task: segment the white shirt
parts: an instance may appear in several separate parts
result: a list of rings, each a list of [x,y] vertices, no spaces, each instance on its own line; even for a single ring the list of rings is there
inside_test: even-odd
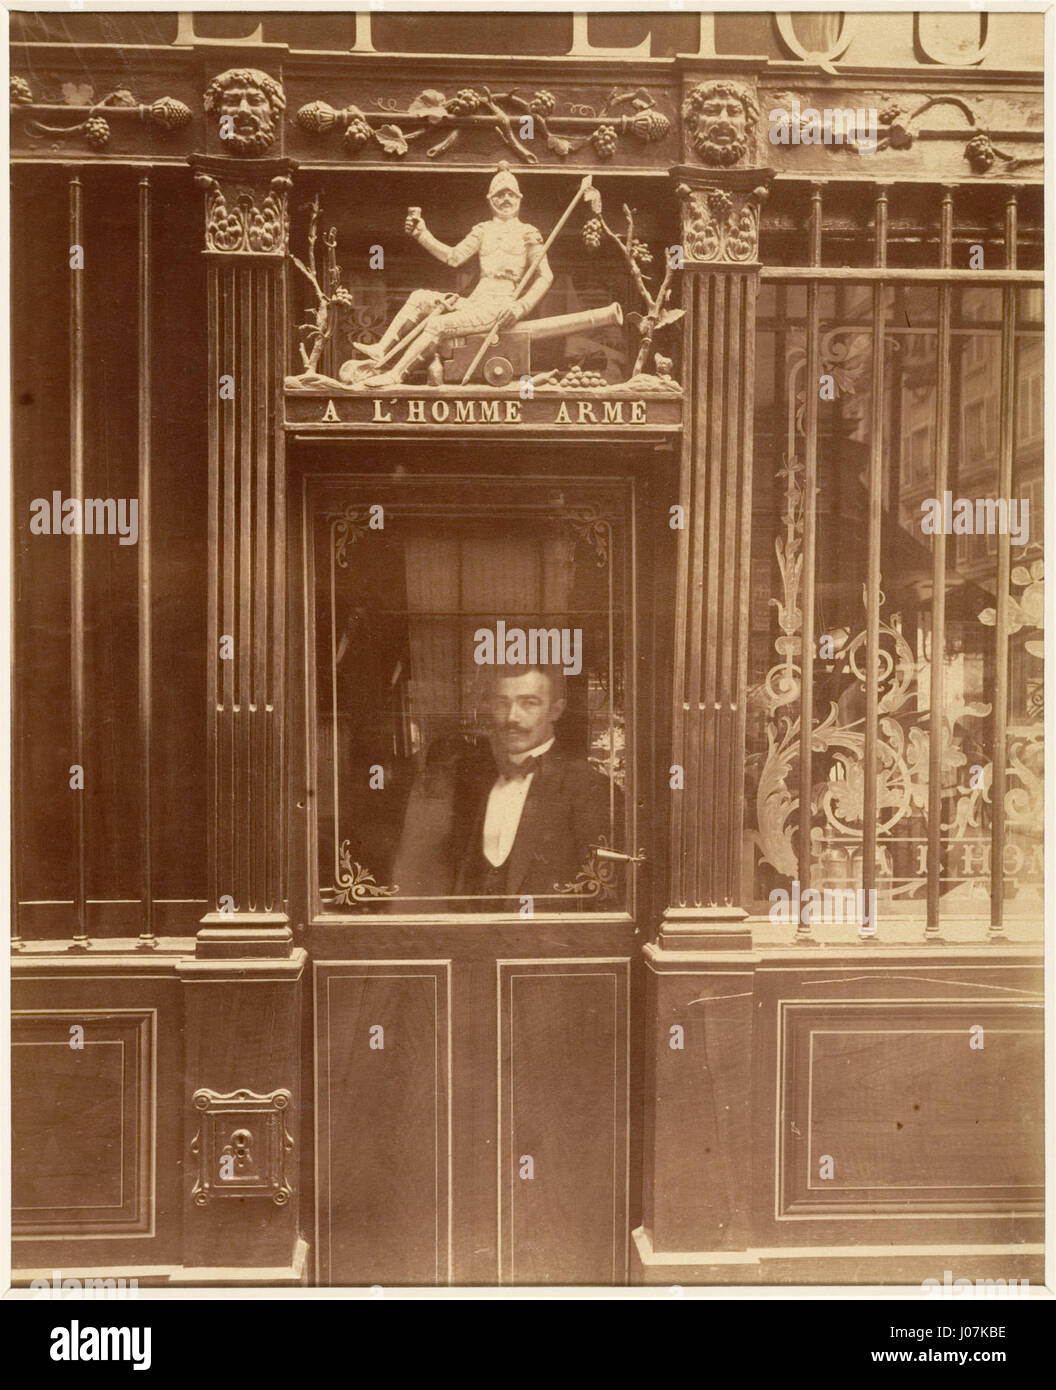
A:
[[[530,787],[535,775],[534,771],[522,778],[510,779],[500,775],[490,791],[485,814],[483,830],[483,853],[492,867],[498,867],[506,861],[512,849]],[[555,740],[552,736],[546,743],[524,753],[510,756],[509,762],[519,765],[530,758],[541,756],[551,748]]]

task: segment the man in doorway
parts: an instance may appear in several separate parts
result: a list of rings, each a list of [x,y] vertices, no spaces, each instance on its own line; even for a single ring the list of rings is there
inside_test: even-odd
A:
[[[468,910],[521,911],[524,898],[531,898],[534,912],[562,911],[574,903],[588,908],[600,906],[595,876],[599,868],[592,849],[601,843],[611,844],[609,783],[583,758],[575,758],[555,748],[555,727],[566,707],[564,677],[560,668],[525,667],[494,676],[489,705],[494,766],[481,768],[460,791],[456,845],[456,895],[476,900],[466,904]],[[570,895],[564,904],[555,894]]]
[[[378,344],[355,343],[362,356],[344,363],[339,372],[341,380],[374,388],[399,384],[414,367],[432,360],[443,343],[494,328],[507,329],[532,312],[553,284],[553,274],[543,250],[544,240],[537,228],[518,219],[522,196],[517,179],[504,161],[490,184],[487,196],[493,214],[490,220],[477,223],[457,245],[451,247],[430,234],[418,208],[409,210],[404,230],[437,259],[451,267],[460,267],[475,255],[479,258],[480,276],[467,297],[422,289],[414,291],[393,319]],[[518,299],[514,293],[534,259],[538,261],[535,272]],[[408,345],[388,367],[381,366],[405,339]],[[379,363],[378,372],[369,372],[370,361]]]

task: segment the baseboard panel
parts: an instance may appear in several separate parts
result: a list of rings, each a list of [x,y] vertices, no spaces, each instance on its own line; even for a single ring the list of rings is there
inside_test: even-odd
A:
[[[305,1240],[298,1238],[289,1265],[269,1267],[196,1267],[179,1265],[111,1267],[106,1268],[18,1269],[11,1271],[12,1288],[29,1288],[36,1279],[47,1279],[50,1288],[56,1278],[60,1286],[63,1279],[77,1280],[84,1285],[88,1280],[121,1279],[127,1284],[133,1278],[139,1288],[192,1287],[198,1288],[217,1287],[306,1286],[309,1246]],[[101,1298],[107,1297],[108,1290],[85,1289]]]
[[[940,1283],[935,1296],[966,1297],[953,1283],[958,1279],[1027,1281],[1041,1291],[1044,1284],[1044,1245],[876,1246],[757,1248],[740,1251],[656,1251],[649,1231],[640,1227],[632,1233],[631,1284],[648,1285],[784,1286],[793,1285],[920,1287],[924,1280],[935,1279]],[[982,1290],[988,1298],[1027,1297],[1027,1288]]]

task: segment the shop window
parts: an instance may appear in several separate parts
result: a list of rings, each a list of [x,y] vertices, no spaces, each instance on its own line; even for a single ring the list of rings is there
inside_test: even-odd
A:
[[[863,936],[894,917],[922,919],[924,938],[978,932],[980,918],[996,936],[1042,919],[1043,593],[1042,328],[1036,290],[1016,285],[1015,258],[993,285],[886,273],[878,233],[875,271],[867,279],[823,271],[767,272],[758,306],[752,591],[771,595],[751,605],[746,810],[746,901],[764,915],[776,888],[863,889],[874,894],[875,913]],[[949,252],[953,220],[947,206],[945,228]]]
[[[312,696],[309,740],[314,767],[317,911],[325,915],[479,913],[532,917],[555,913],[628,911],[634,814],[629,636],[631,615],[628,498],[622,484],[411,480],[385,484],[358,480],[313,482],[309,490]],[[530,764],[530,784],[516,773],[524,754],[542,750],[542,762]],[[530,786],[512,818],[505,803]]]

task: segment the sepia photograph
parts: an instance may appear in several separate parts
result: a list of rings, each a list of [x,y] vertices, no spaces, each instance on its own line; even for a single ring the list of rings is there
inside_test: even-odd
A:
[[[8,5],[11,600],[10,1298],[46,1300],[71,1289],[113,1323],[119,1298],[400,1296],[803,1297],[989,1298],[987,1318],[1045,1291],[1045,957],[1046,104],[1054,13],[1043,3],[793,9],[695,3],[309,6],[17,3]],[[150,1362],[149,1343],[87,1336],[88,1309],[57,1319],[50,1360]],[[933,1339],[918,1359],[1002,1359]],[[861,1360],[894,1359],[894,1327],[860,1347]]]

